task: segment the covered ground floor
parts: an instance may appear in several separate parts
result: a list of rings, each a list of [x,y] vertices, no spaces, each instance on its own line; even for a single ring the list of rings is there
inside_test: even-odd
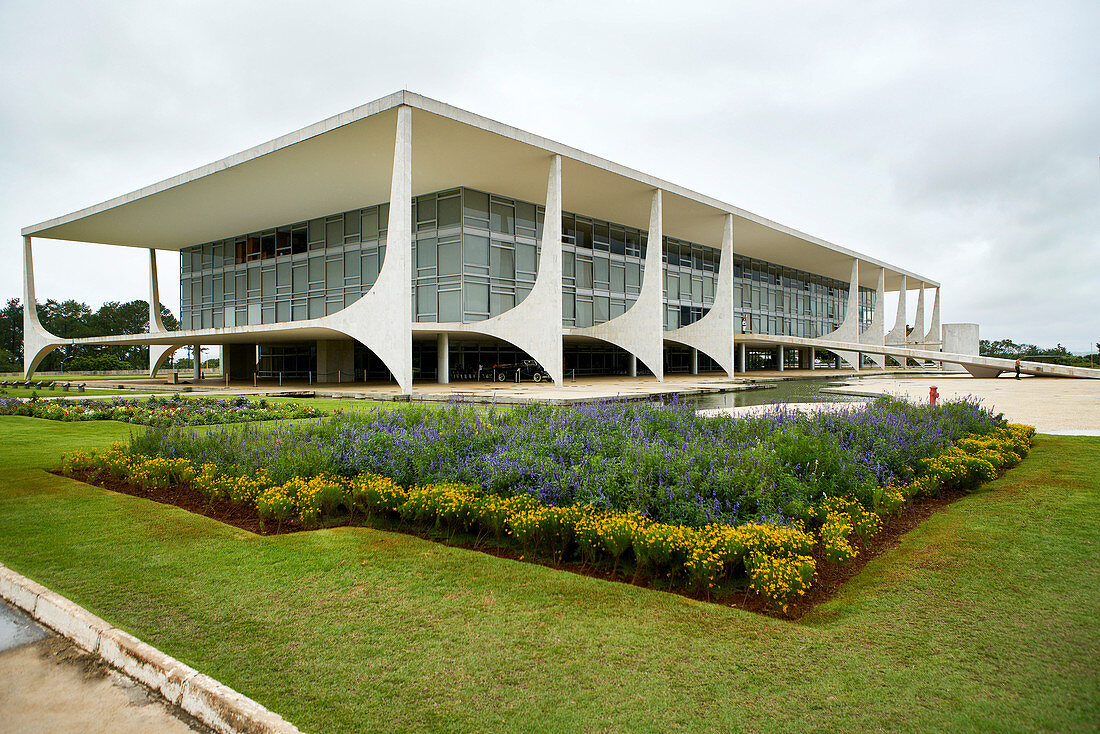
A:
[[[306,396],[385,401],[464,402],[510,404],[533,402],[569,403],[616,398],[638,399],[676,395],[689,399],[707,395],[740,394],[744,391],[760,391],[763,398],[772,400],[784,390],[769,389],[779,385],[806,380],[818,383],[842,384],[844,380],[860,376],[902,376],[920,373],[921,369],[860,371],[824,367],[818,370],[761,370],[731,377],[720,371],[670,374],[660,383],[649,376],[580,375],[566,378],[561,386],[545,382],[536,383],[529,379],[521,381],[464,380],[442,385],[432,379],[416,380],[410,393],[402,393],[393,381],[379,380],[332,383],[318,383],[303,379],[256,378],[248,380],[227,379],[221,375],[207,375],[197,380],[181,373],[177,384],[171,376],[105,381],[104,387],[131,389],[136,394],[177,390],[217,395]]]
[[[279,381],[283,383],[330,384],[390,382],[393,378],[385,364],[368,348],[351,339],[322,339],[318,340],[228,344],[223,346],[223,368],[231,381]],[[482,336],[440,334],[412,340],[413,381],[449,384],[492,382],[539,382],[549,379],[545,371],[529,354],[504,341]],[[563,344],[564,383],[576,383],[577,378],[600,377],[622,377],[637,378],[653,376],[646,366],[624,349],[597,340],[566,337]],[[831,351],[805,347],[743,343],[739,345],[736,376],[769,372],[854,368],[849,354],[846,359]],[[663,376],[714,374],[729,377],[712,358],[697,349],[669,342],[663,348]],[[857,356],[861,369],[878,367],[870,357]],[[890,367],[905,367],[900,361],[891,360]],[[923,366],[912,360],[910,366]]]

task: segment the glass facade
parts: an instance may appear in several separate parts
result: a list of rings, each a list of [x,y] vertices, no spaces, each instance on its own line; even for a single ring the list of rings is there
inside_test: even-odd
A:
[[[846,312],[850,283],[741,256],[735,254],[734,308],[738,316],[745,317],[744,333],[784,335],[808,338],[824,336],[840,326]],[[869,326],[873,316],[876,296],[875,290],[861,286],[859,290],[859,313],[861,332]]]
[[[388,204],[381,204],[191,247],[181,251],[181,328],[204,328],[284,322],[324,316],[345,308],[371,288],[385,258]],[[412,308],[418,322],[476,322],[512,309],[528,295],[537,276],[543,207],[464,187],[417,197],[413,203]],[[645,231],[573,213],[563,213],[563,327],[590,327],[621,315],[637,300],[643,279],[647,240]],[[838,327],[846,310],[849,283],[735,255],[735,311],[747,318],[747,332],[808,337],[820,336]],[[672,330],[699,320],[713,304],[720,261],[719,249],[667,237],[663,238],[665,329]],[[860,316],[864,329],[873,315],[875,291],[860,288]]]

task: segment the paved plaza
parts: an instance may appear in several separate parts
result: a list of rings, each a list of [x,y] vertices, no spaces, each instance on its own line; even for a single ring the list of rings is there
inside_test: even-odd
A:
[[[884,394],[902,396],[912,400],[927,400],[930,386],[936,386],[941,399],[947,400],[968,396],[979,398],[984,406],[1005,414],[1007,420],[1032,425],[1041,433],[1079,435],[1100,435],[1100,380],[1024,377],[1019,380],[1009,377],[982,379],[946,376],[903,377],[879,380],[865,380],[851,386],[827,388],[823,391],[873,396]]]

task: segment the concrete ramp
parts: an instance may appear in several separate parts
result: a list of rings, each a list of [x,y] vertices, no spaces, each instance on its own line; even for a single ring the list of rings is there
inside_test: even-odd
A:
[[[736,341],[761,346],[806,346],[837,352],[853,352],[857,350],[864,354],[882,354],[897,358],[909,358],[922,363],[930,362],[958,364],[975,377],[995,377],[1006,372],[1014,372],[1015,360],[943,352],[925,349],[890,345],[880,345],[864,343],[856,345],[850,343],[825,339],[759,334],[746,334],[739,337]],[[1085,379],[1100,379],[1100,369],[1073,367],[1021,360],[1021,374],[1037,376]]]

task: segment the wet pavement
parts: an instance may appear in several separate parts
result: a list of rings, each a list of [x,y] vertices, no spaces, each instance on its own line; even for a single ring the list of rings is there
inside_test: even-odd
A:
[[[50,734],[61,732],[76,734],[104,734],[116,732],[186,734],[210,731],[148,689],[105,665],[99,658],[78,648],[69,641],[42,627],[20,610],[0,600],[0,734]]]

